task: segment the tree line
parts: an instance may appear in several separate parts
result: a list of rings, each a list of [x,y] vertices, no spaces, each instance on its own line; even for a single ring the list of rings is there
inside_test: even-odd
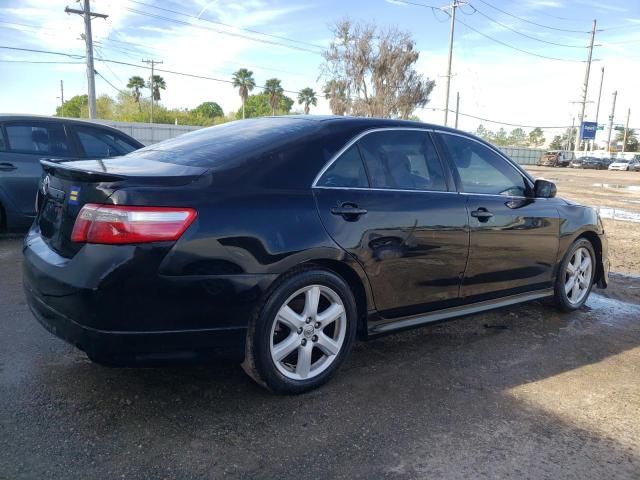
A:
[[[508,133],[503,127],[496,131],[489,130],[481,123],[475,131],[477,136],[497,146],[530,147],[538,148],[544,145],[546,141],[543,130],[538,126],[527,133],[522,127],[515,128]]]

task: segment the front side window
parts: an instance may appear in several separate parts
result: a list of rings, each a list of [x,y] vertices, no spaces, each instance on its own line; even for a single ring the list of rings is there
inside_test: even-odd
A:
[[[432,142],[427,132],[403,130],[390,130],[371,133],[360,140],[359,145],[368,171],[372,188],[413,190],[447,191],[446,184],[442,166]]]
[[[44,154],[64,156],[73,154],[70,146],[63,126],[56,124],[24,123],[15,123],[6,126],[6,130],[8,143],[11,150],[19,152]]]
[[[366,174],[357,145],[353,145],[336,160],[330,166],[317,183],[318,186],[333,187],[341,187],[364,188],[369,186]]]
[[[441,137],[445,147],[457,170],[464,192],[471,193],[513,196],[526,196],[528,189],[527,183],[522,175],[502,157],[486,146],[465,137],[442,133]]]
[[[98,157],[102,158],[122,155],[126,154],[136,149],[136,147],[125,142],[117,135],[111,132],[90,128],[79,128],[77,131],[78,139],[87,157]]]

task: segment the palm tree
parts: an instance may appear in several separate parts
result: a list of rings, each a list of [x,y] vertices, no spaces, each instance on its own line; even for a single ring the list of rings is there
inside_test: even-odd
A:
[[[270,105],[272,109],[272,115],[276,115],[276,110],[279,105],[282,95],[284,91],[281,85],[281,79],[273,78],[266,81],[264,91],[268,96]]]
[[[325,84],[323,91],[326,99],[329,100],[329,105],[331,110],[334,115],[345,115],[349,107],[349,100],[346,93],[346,85],[345,81],[332,79]]]
[[[241,98],[242,102],[242,118],[245,119],[245,103],[250,91],[252,91],[255,86],[255,81],[253,77],[253,72],[243,68],[235,72],[232,78],[233,86],[239,89],[239,94]]]
[[[305,114],[309,114],[310,105],[317,106],[317,101],[316,92],[312,88],[306,87],[299,92],[298,99],[298,104],[304,104],[304,110]]]
[[[157,75],[153,75],[153,85],[149,84],[148,87],[152,89],[152,97],[157,103],[161,98],[160,89],[166,90],[166,83],[162,76]]]
[[[146,87],[145,82],[143,78],[139,76],[131,76],[126,87],[132,89],[132,95],[136,103],[140,103],[139,102],[141,95],[141,89]]]

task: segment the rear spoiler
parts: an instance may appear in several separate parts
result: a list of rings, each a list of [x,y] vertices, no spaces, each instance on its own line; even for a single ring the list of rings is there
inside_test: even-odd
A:
[[[58,177],[93,183],[98,182],[109,182],[124,180],[126,177],[122,175],[76,168],[75,168],[70,164],[63,161],[48,159],[41,159],[40,163],[43,169],[46,173],[50,173]]]

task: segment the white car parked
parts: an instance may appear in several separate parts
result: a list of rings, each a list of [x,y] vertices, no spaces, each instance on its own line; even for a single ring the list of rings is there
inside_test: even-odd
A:
[[[608,170],[620,170],[624,171],[633,170],[635,166],[635,160],[625,159],[617,159],[609,165]]]

